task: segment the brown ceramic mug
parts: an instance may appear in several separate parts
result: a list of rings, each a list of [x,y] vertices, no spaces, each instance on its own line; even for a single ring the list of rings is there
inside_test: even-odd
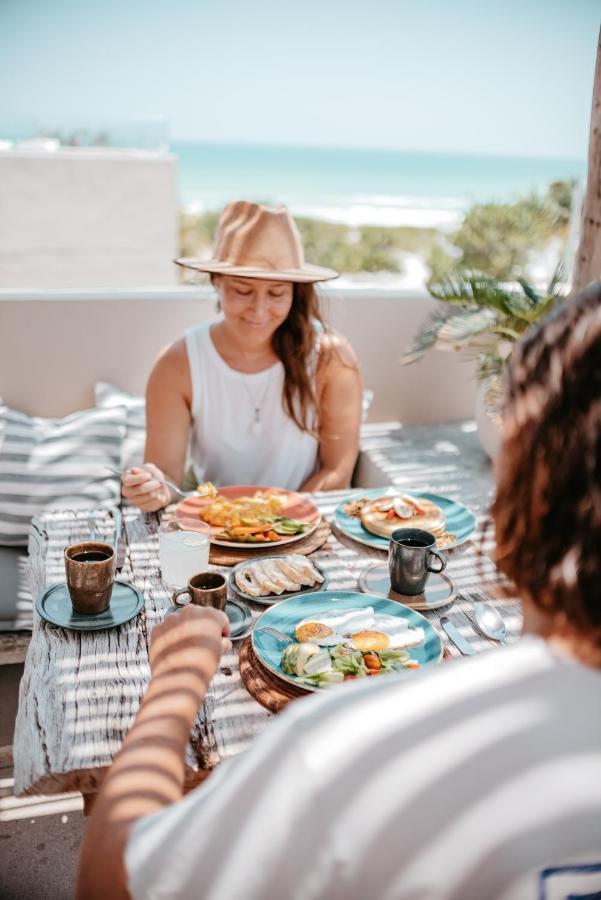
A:
[[[67,584],[73,607],[76,612],[86,615],[96,615],[105,611],[110,604],[115,572],[115,554],[112,546],[104,543],[89,541],[71,545],[64,550],[66,578]]]
[[[225,610],[227,599],[227,582],[224,576],[217,573],[206,572],[194,575],[188,582],[188,586],[177,591],[173,595],[173,602],[178,608],[188,604],[180,603],[178,598],[183,594],[189,594],[191,603],[199,606],[212,607],[219,610]]]

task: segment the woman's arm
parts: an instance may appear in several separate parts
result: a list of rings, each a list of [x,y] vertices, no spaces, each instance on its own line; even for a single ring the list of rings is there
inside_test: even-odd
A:
[[[170,616],[153,630],[150,650],[151,680],[132,728],[104,780],[82,843],[77,882],[76,896],[82,900],[124,900],[129,897],[124,861],[124,853],[131,828],[139,818],[158,811],[180,799],[183,795],[185,750],[193,722],[211,679],[217,669],[222,651],[229,648],[229,623],[224,613],[208,608],[189,606],[179,614]]]
[[[183,479],[191,417],[192,387],[185,341],[181,339],[162,352],[153,368],[148,381],[146,395],[146,435],[145,462],[143,467],[130,470],[123,476],[123,494],[133,503],[146,512],[156,511],[172,501],[171,491],[161,484],[161,479],[166,478],[180,485]]]
[[[319,420],[319,470],[300,487],[303,491],[332,490],[349,486],[359,449],[359,437],[363,384],[356,355],[350,343],[341,336],[328,334],[323,338],[317,374],[317,400]]]

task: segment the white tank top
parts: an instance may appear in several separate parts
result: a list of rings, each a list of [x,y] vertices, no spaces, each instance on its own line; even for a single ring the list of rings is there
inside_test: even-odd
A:
[[[318,440],[313,436],[300,430],[284,410],[283,401],[284,367],[280,361],[264,371],[248,374],[233,370],[218,353],[210,334],[211,323],[205,323],[187,330],[185,336],[192,386],[192,428],[190,446],[191,461],[198,482],[209,481],[218,486],[237,484],[263,485],[295,490],[316,471],[318,458]],[[260,434],[253,426],[257,406],[260,414]],[[318,339],[311,370],[314,378]]]

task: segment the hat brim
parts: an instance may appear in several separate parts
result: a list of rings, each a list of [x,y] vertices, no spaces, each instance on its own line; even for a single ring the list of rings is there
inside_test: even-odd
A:
[[[175,259],[175,263],[180,266],[202,272],[214,274],[219,274],[266,280],[283,281],[302,283],[311,283],[329,280],[339,277],[339,273],[334,270],[323,267],[307,264],[300,269],[280,270],[276,271],[252,267],[235,266],[218,260],[203,261],[195,258],[184,257]]]

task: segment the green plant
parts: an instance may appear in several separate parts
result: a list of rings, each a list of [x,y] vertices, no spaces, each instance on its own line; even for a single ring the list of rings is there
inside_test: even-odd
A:
[[[564,291],[559,268],[544,292],[539,293],[523,279],[514,284],[505,284],[490,276],[474,273],[454,273],[429,286],[430,294],[442,303],[422,326],[412,345],[402,356],[402,364],[409,364],[419,359],[431,348],[463,352],[476,361],[479,379],[501,374],[514,345],[530,327],[550,311],[563,299]]]
[[[512,281],[525,274],[530,254],[545,247],[551,238],[566,239],[575,184],[573,180],[552,182],[543,196],[534,193],[510,203],[481,203],[473,205],[467,212],[459,228],[453,233],[441,236],[432,249],[428,262],[431,273],[430,280],[437,282],[457,270],[485,272],[490,276],[501,281]]]

